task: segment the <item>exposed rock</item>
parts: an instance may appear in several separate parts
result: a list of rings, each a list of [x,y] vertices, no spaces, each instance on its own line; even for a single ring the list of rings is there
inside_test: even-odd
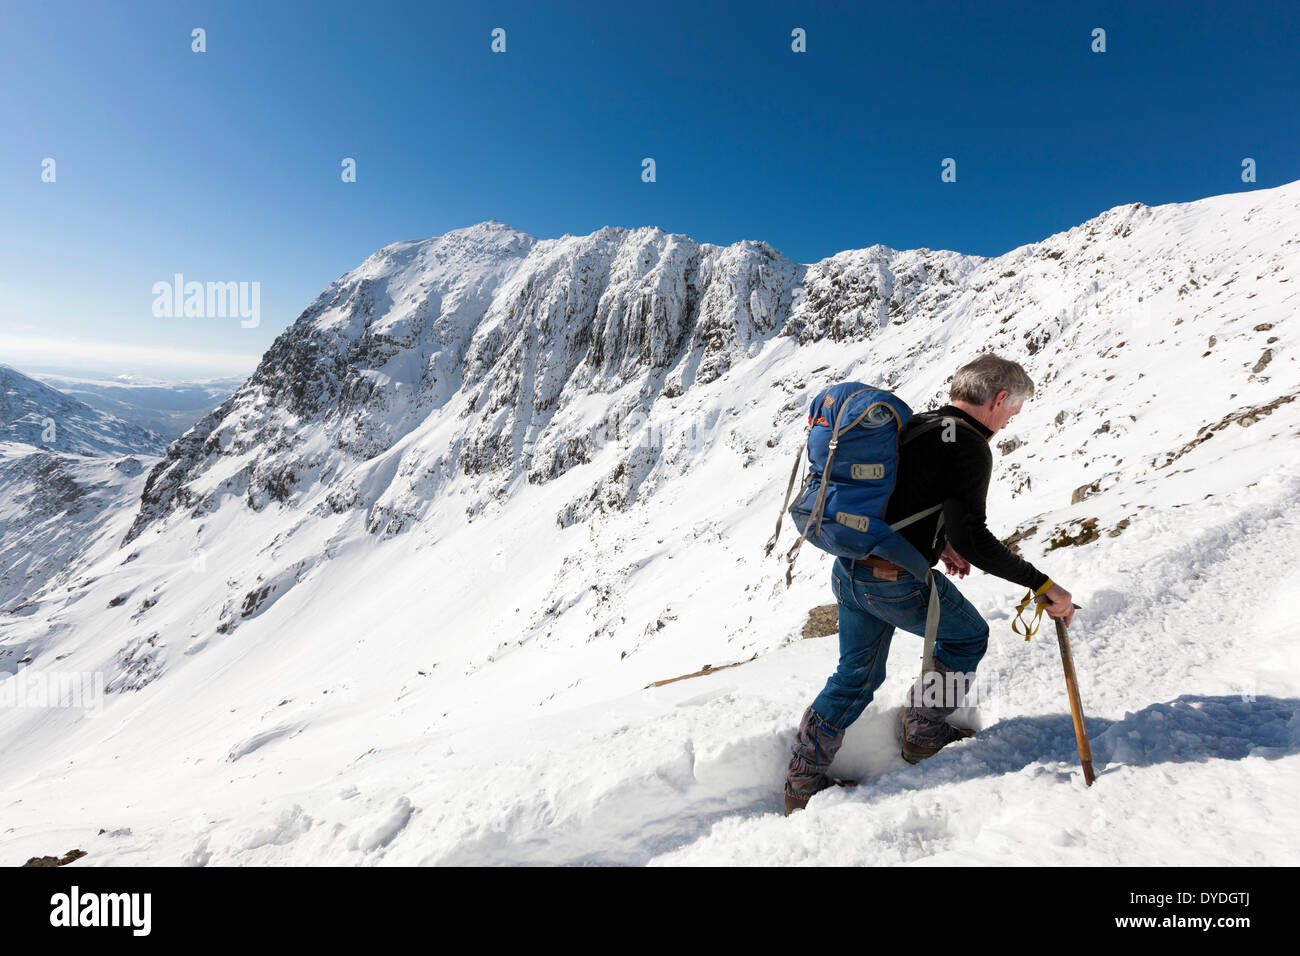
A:
[[[1019,543],[1035,534],[1039,528],[1036,523],[1022,528],[1018,528],[1010,535],[1006,538],[1002,539],[1002,544],[1015,554],[1020,554]]]
[[[1122,475],[1118,472],[1109,472],[1099,477],[1093,481],[1073,490],[1071,498],[1071,504],[1077,504],[1082,501],[1114,486],[1122,480]]]
[[[1076,504],[1097,493],[1100,491],[1100,479],[1075,489],[1071,497],[1071,504]]]
[[[61,858],[53,856],[31,857],[21,866],[25,867],[54,867],[67,865],[87,855],[85,851],[78,849],[72,849]]]
[[[166,667],[161,651],[167,645],[159,643],[159,635],[155,633],[146,637],[137,638],[129,642],[117,655],[115,662],[117,671],[106,683],[104,689],[108,693],[138,691],[160,677]]]
[[[802,639],[816,638],[838,634],[838,604],[828,604],[812,608],[809,612],[807,620],[802,630]]]
[[[1232,412],[1216,423],[1199,428],[1196,437],[1176,451],[1165,452],[1165,461],[1153,460],[1153,467],[1165,468],[1199,445],[1212,438],[1214,434],[1235,423],[1244,427],[1249,427],[1270,414],[1279,407],[1295,400],[1297,394],[1285,394],[1268,403],[1251,408]]]
[[[1050,540],[1045,550],[1049,551],[1068,546],[1080,546],[1096,540],[1101,536],[1097,528],[1097,518],[1087,518],[1078,523],[1078,527],[1071,531],[1069,527],[1060,529],[1056,533]]]

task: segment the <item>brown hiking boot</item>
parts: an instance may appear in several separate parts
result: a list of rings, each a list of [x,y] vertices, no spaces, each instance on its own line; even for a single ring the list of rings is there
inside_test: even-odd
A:
[[[969,729],[956,727],[950,724],[943,723],[936,737],[921,739],[910,739],[905,732],[901,733],[901,756],[910,764],[915,764],[932,756],[948,744],[974,735],[976,731]]]
[[[813,794],[840,782],[826,772],[843,742],[844,730],[827,724],[810,705],[804,712],[793,744],[791,759],[785,776],[786,815],[798,809],[803,809]]]
[[[933,670],[923,675],[910,688],[900,713],[900,727],[901,755],[909,764],[914,764],[935,754],[946,745],[973,735],[974,731],[953,726],[946,721],[961,705],[974,675],[957,672],[936,658],[933,662]]]
[[[794,811],[805,809],[812,796],[798,796],[792,793],[787,789],[785,795],[785,816],[790,816]],[[820,789],[827,789],[831,786],[848,787],[855,787],[859,784],[857,780],[842,778],[828,778],[827,786]]]

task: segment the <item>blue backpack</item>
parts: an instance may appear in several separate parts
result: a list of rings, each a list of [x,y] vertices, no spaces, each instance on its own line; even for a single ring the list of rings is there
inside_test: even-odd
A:
[[[900,565],[919,580],[928,580],[929,563],[898,531],[942,509],[941,503],[889,525],[883,516],[895,485],[901,444],[944,421],[936,418],[908,430],[900,441],[900,435],[914,414],[908,405],[890,391],[856,382],[844,382],[816,394],[809,411],[806,447],[810,466],[793,506],[789,503],[805,447],[798,451],[774,534],[766,545],[765,555],[770,555],[778,539],[784,515],[788,512],[801,535],[786,554],[788,586],[799,548],[805,540],[825,552],[852,560],[874,555]]]

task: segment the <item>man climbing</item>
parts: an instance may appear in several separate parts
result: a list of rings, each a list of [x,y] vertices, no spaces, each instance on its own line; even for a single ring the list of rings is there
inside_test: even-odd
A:
[[[932,568],[941,558],[949,575],[964,577],[972,566],[1046,596],[1048,614],[1069,624],[1074,611],[1070,593],[1002,545],[986,526],[986,499],[992,470],[991,437],[1008,424],[1035,388],[1020,364],[985,353],[954,373],[948,406],[912,417],[901,433],[897,479],[884,516],[890,524],[932,508],[934,512],[899,530]],[[847,729],[862,713],[883,681],[891,638],[896,628],[924,635],[931,587],[899,565],[875,556],[855,560],[836,558],[831,583],[838,605],[840,653],[838,668],[801,719],[785,781],[786,815],[805,806],[812,795],[838,782],[826,774]],[[933,646],[933,672],[910,688],[901,715],[901,752],[913,764],[970,733],[948,723],[987,648],[988,625],[952,582],[935,574],[940,613]]]

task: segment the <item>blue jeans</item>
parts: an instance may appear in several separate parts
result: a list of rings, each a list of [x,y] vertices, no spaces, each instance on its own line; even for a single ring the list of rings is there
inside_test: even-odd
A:
[[[837,600],[840,650],[839,666],[811,706],[821,719],[835,728],[844,729],[860,716],[885,678],[885,670],[891,640],[896,627],[923,636],[929,596],[929,585],[900,570],[896,581],[875,578],[873,568],[837,558],[832,572],[832,588]],[[942,572],[933,572],[942,606],[934,652],[936,659],[954,671],[973,672],[987,650],[988,624]],[[918,652],[917,675],[921,671]]]

